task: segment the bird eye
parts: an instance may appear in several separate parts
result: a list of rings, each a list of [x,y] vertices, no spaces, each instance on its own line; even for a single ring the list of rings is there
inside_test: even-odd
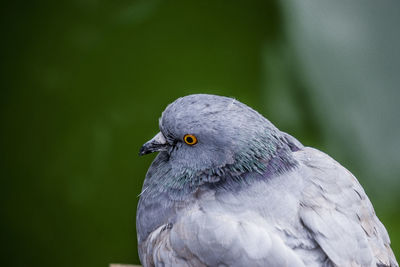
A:
[[[191,145],[191,146],[196,144],[197,143],[197,139],[194,135],[188,134],[186,134],[183,139],[186,144]]]

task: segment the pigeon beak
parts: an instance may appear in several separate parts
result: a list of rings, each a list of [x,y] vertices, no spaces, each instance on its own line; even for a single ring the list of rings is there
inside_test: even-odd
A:
[[[158,134],[157,134],[150,140],[143,145],[140,150],[139,153],[140,156],[154,152],[159,151],[166,151],[168,145],[164,136],[160,131]]]

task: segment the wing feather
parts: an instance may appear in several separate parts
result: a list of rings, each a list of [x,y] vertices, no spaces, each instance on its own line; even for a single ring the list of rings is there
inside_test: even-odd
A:
[[[305,148],[295,153],[298,158],[308,169],[306,177],[306,184],[301,202],[300,219],[333,263],[339,266],[398,266],[390,246],[390,241],[386,230],[375,214],[372,205],[357,179],[346,169],[327,155],[315,149]]]

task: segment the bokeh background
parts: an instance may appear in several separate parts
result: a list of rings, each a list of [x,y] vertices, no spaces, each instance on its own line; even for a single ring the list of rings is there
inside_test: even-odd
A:
[[[139,158],[138,151],[141,145],[158,131],[158,119],[164,107],[178,97],[193,93],[210,93],[235,97],[258,110],[281,129],[295,136],[306,145],[316,147],[330,154],[356,175],[372,200],[377,213],[391,235],[393,251],[399,256],[400,246],[400,159],[399,76],[400,64],[400,2],[367,0],[343,1],[296,0],[268,1],[206,1],[119,0],[21,1],[2,1],[1,7],[0,78],[1,91],[0,120],[1,220],[1,266],[106,266],[112,262],[138,263],[135,229],[135,210],[145,173],[155,154]]]

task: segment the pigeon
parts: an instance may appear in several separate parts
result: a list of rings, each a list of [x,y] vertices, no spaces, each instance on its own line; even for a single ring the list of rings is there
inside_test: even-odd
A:
[[[160,132],[142,146],[138,154],[143,155],[154,152],[159,152],[147,172],[138,204],[136,222],[139,256],[143,266],[387,266],[399,266],[389,245],[390,241],[387,231],[376,215],[373,207],[362,187],[352,173],[326,154],[316,149],[304,146],[294,137],[277,129],[270,121],[248,106],[232,98],[214,95],[196,94],[179,98],[166,107],[159,121]]]

